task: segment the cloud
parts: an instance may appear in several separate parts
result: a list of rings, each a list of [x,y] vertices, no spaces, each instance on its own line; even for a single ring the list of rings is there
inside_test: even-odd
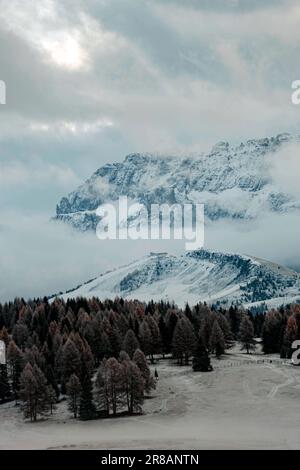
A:
[[[33,168],[28,167],[27,165],[17,160],[8,162],[0,162],[0,185],[4,190],[4,187],[9,187],[12,191],[15,185],[19,186],[38,185],[45,186],[45,183],[49,185],[49,181],[55,180],[56,185],[64,189],[69,188],[80,183],[79,179],[70,168],[51,164],[44,165],[37,158]]]
[[[35,213],[26,214],[16,213],[2,214],[3,218],[0,228],[0,246],[5,248],[0,251],[0,302],[23,296],[25,298],[48,295],[72,288],[102,273],[130,262],[147,254],[152,250],[157,251],[166,251],[170,246],[170,241],[155,241],[151,242],[124,240],[101,241],[97,238],[95,233],[82,234],[75,231],[64,224],[51,221],[43,215]],[[181,252],[183,244],[172,242],[170,251],[177,254]]]
[[[300,199],[300,187],[299,183],[300,177],[300,141],[292,142],[282,147],[276,152],[268,157],[268,163],[270,166],[270,174],[274,182],[280,190],[285,193],[290,194]]]
[[[300,270],[300,256],[298,248],[299,244],[300,232],[299,216],[297,212],[286,214],[263,213],[259,219],[255,221],[243,222],[229,222],[220,221],[209,225],[206,229],[206,248],[228,251],[245,254],[258,257]]]
[[[14,228],[2,230],[0,262],[4,267],[2,271],[2,295],[34,295],[68,287],[102,270],[103,258],[109,264],[114,257],[110,250],[93,258],[98,249],[90,239],[73,235],[47,223],[59,199],[103,164],[122,160],[127,153],[148,151],[185,154],[206,151],[218,140],[238,142],[254,137],[259,138],[284,132],[299,133],[300,108],[291,104],[291,82],[299,78],[298,55],[300,9],[297,0],[202,0],[152,0],[42,0],[38,2],[18,0],[0,0],[0,79],[6,82],[7,103],[0,108],[0,202],[2,213],[2,225]],[[261,227],[256,227],[251,236],[241,232],[241,228],[224,228],[226,236],[219,246],[240,249],[275,259],[289,260],[297,249],[293,238],[299,227],[297,218],[277,217],[261,221]],[[273,178],[283,189],[297,194],[298,147],[292,147],[283,155],[277,154],[271,163]],[[278,238],[263,248],[264,235],[272,238],[271,227]],[[127,251],[131,256],[144,252],[135,248]],[[118,244],[117,253],[120,262],[123,255]]]

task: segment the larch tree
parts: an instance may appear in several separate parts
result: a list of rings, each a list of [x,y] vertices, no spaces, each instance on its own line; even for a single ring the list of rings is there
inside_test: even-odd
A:
[[[254,333],[254,329],[253,324],[248,315],[244,314],[240,323],[239,333],[238,334],[238,338],[242,345],[242,350],[246,350],[248,355],[250,351],[255,349]]]
[[[20,378],[22,371],[22,367],[23,357],[21,351],[13,340],[11,340],[8,346],[7,353],[7,358],[10,371],[11,382],[15,400],[17,400],[20,387]]]
[[[60,358],[62,378],[63,382],[66,384],[72,374],[76,374],[80,371],[81,363],[81,359],[80,354],[74,342],[69,338],[66,342],[62,348],[62,353]]]
[[[147,315],[146,320],[148,324],[150,331],[151,336],[150,347],[150,358],[152,364],[154,361],[154,355],[160,353],[161,351],[161,340],[160,331],[157,323],[152,315]]]
[[[146,320],[143,320],[139,326],[139,335],[140,345],[142,350],[146,356],[150,355],[151,353],[151,344],[152,338],[150,328]]]
[[[132,360],[126,360],[122,362],[123,373],[122,376],[122,388],[124,391],[126,398],[128,413],[130,414],[141,411],[141,406],[144,400],[144,381],[140,370],[136,364]]]
[[[114,416],[116,416],[119,406],[124,406],[123,372],[124,372],[121,364],[117,360],[116,358],[109,358],[105,364],[105,373],[106,387],[108,398],[109,405],[112,410]]]
[[[174,358],[178,359],[180,365],[183,365],[183,359],[187,366],[189,358],[193,353],[196,345],[196,336],[192,325],[190,321],[185,317],[181,317],[178,321],[175,328],[173,336],[172,347],[172,352]]]
[[[78,414],[80,399],[81,389],[81,385],[79,380],[76,374],[73,373],[70,377],[66,385],[66,389],[68,397],[68,409],[72,412],[75,419],[77,418]]]
[[[213,325],[209,342],[210,344],[210,352],[215,353],[216,357],[220,357],[225,351],[225,342],[224,335],[221,329],[217,320],[215,320]]]
[[[131,329],[129,329],[126,334],[124,340],[123,339],[122,349],[127,352],[130,358],[132,359],[134,353],[140,346],[135,334],[133,330]]]
[[[108,370],[106,366],[107,359],[103,359],[97,371],[94,385],[95,395],[95,399],[98,411],[105,416],[109,416],[110,404],[109,386],[108,375]]]
[[[143,352],[139,349],[137,349],[134,354],[133,356],[133,360],[139,368],[141,372],[142,376],[144,380],[145,392],[148,393],[153,389],[155,389],[155,382],[152,375],[145,356]]]
[[[46,379],[44,375],[36,364],[33,368],[30,363],[27,363],[21,375],[20,382],[21,386],[20,393],[21,398],[23,401],[23,406],[24,416],[32,421],[36,421],[38,414],[42,414],[47,411],[49,406],[49,402],[47,392],[47,386]]]
[[[292,315],[288,317],[284,335],[283,340],[283,342],[280,354],[282,358],[291,358],[292,352],[292,346],[293,342],[297,339],[298,335],[298,325],[296,319],[293,315]]]

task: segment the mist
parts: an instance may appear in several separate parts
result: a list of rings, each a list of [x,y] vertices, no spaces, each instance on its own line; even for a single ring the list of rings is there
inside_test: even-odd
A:
[[[0,227],[0,301],[7,301],[17,297],[29,298],[63,292],[103,273],[148,255],[152,251],[157,252],[166,251],[175,255],[185,254],[185,240],[138,240],[110,240],[100,241],[94,232],[80,233],[60,222],[49,220],[49,217],[42,214],[23,215],[19,213],[6,215],[5,222]],[[204,248],[208,249],[238,253],[264,258],[292,268],[300,268],[300,254],[298,249],[300,234],[299,215],[295,214],[263,214],[259,220],[244,222],[219,221],[212,223],[206,223]]]

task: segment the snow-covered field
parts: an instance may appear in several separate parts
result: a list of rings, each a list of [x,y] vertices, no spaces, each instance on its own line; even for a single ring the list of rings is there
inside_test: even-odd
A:
[[[65,403],[61,403],[50,419],[33,423],[24,422],[19,409],[10,404],[0,406],[0,449],[58,449],[62,448],[79,449],[165,449],[300,449],[300,368],[284,364],[276,357],[256,355],[248,356],[235,349],[220,360],[213,360],[214,373],[193,373],[190,367],[178,367],[169,360],[161,360],[157,366],[159,377],[158,386],[151,399],[146,400],[144,407],[144,415],[140,416],[82,422],[70,419]]]

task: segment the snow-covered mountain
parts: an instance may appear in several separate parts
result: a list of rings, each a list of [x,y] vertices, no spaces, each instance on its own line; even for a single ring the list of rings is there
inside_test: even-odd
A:
[[[202,301],[210,303],[235,303],[249,306],[264,302],[279,305],[296,301],[300,298],[300,275],[291,270],[267,261],[251,257],[234,254],[208,251],[204,250],[189,252],[179,257],[163,253],[152,254],[139,260],[122,267],[106,273],[62,295],[65,299],[81,296],[86,297],[113,298],[117,296],[130,299],[138,299],[142,301],[157,300],[166,300],[173,301],[180,306],[184,306],[186,302],[193,304]]]
[[[281,134],[275,137],[248,141],[232,148],[227,142],[220,142],[207,154],[189,158],[143,154],[132,154],[127,156],[123,162],[107,164],[99,169],[81,186],[59,202],[56,209],[56,218],[72,225],[79,230],[84,231],[95,228],[99,219],[95,213],[96,208],[103,203],[112,202],[125,195],[132,201],[143,203],[147,208],[154,203],[205,203],[206,218],[213,220],[222,218],[237,219],[254,219],[264,211],[283,212],[300,209],[300,201],[294,199],[292,195],[283,193],[272,180],[270,168],[270,156],[279,149],[294,140],[289,134]]]

